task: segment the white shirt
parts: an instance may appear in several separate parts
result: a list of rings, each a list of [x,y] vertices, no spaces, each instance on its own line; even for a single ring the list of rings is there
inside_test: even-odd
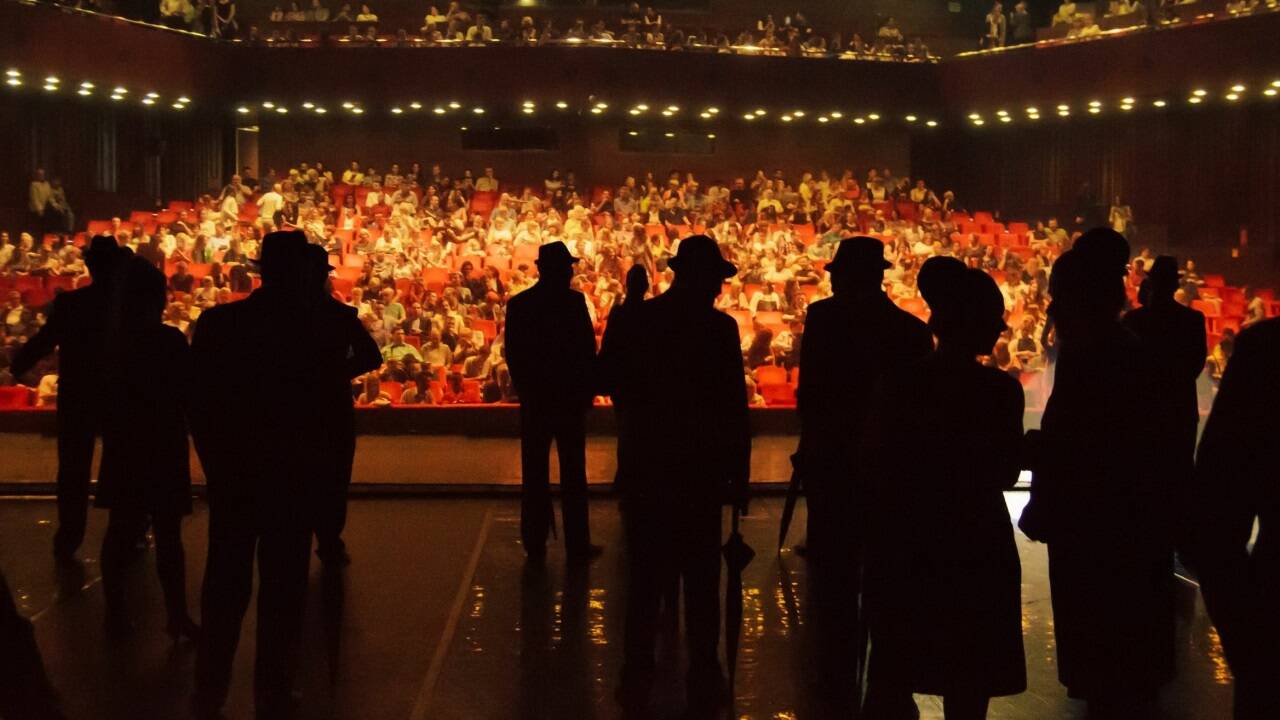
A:
[[[260,209],[260,217],[266,219],[272,219],[276,213],[283,208],[285,201],[282,195],[273,190],[266,193],[260,197],[257,203]]]

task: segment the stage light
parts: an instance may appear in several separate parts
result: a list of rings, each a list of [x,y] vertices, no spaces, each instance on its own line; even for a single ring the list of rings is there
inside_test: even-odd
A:
[[[1233,102],[1239,100],[1240,96],[1238,93],[1232,92],[1233,93],[1228,93],[1225,97],[1226,100]]]
[[[1245,86],[1241,84],[1235,84],[1230,88],[1232,92],[1237,93],[1241,93],[1245,91]]]
[[[938,126],[938,122],[934,120],[930,120],[926,122],[926,125],[931,128],[936,127]]]
[[[422,104],[416,101],[411,103],[410,104],[410,108],[414,110],[418,110],[422,109]]]
[[[482,115],[486,113],[483,107],[476,107],[471,111],[477,115]]]
[[[913,123],[917,121],[917,117],[914,115],[908,115],[904,117],[905,121],[909,123]]]
[[[857,117],[853,119],[854,124],[861,125],[863,125],[866,121],[866,119],[862,117]]]
[[[452,101],[448,103],[448,107],[451,109],[458,109],[461,107],[460,103],[459,103],[455,101]]]
[[[817,119],[819,123],[827,123],[829,122],[829,118],[825,116],[821,116]]]
[[[568,108],[568,103],[564,101],[558,101],[555,105],[557,108],[563,110]]]
[[[828,114],[833,119],[841,119],[844,115],[838,111],[834,111]]]
[[[249,107],[241,106],[235,110],[240,114],[248,114],[250,111]],[[112,99],[115,99],[114,95]]]
[[[1158,99],[1152,102],[1154,107],[1161,108],[1165,107],[1168,103],[1162,99]]]
[[[1197,89],[1192,92],[1194,96],[1203,98],[1207,95],[1207,91],[1203,89]]]
[[[871,113],[866,116],[868,120],[873,121],[878,121],[881,116],[876,113]]]
[[[441,115],[445,114],[446,110],[441,107],[435,107],[432,112],[437,115]]]
[[[394,114],[398,115],[403,113],[403,109],[399,107],[395,107],[391,108],[391,113]]]

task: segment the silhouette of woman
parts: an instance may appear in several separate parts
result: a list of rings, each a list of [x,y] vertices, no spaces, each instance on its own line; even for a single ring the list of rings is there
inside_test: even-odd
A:
[[[864,450],[869,467],[870,535],[865,583],[872,645],[867,717],[885,717],[910,705],[912,692],[944,696],[946,720],[984,719],[989,697],[1020,693],[1027,687],[1021,627],[1020,566],[1009,515],[1002,494],[1018,480],[1024,396],[1020,384],[1006,373],[980,364],[976,357],[988,354],[1005,327],[1002,295],[991,277],[950,257],[926,261],[919,274],[919,287],[932,312],[929,324],[939,343],[930,356],[886,375],[879,387]]]
[[[167,298],[164,274],[143,258],[129,259],[119,307],[121,335],[114,358],[109,358],[110,396],[96,506],[111,510],[101,555],[108,628],[126,632],[132,624],[126,615],[126,573],[133,555],[132,546],[150,516],[156,542],[156,563],[168,613],[167,631],[175,640],[196,637],[200,630],[187,611],[184,552],[181,535],[181,518],[191,512],[189,459],[185,399],[192,377],[188,347],[183,333],[160,322]]]

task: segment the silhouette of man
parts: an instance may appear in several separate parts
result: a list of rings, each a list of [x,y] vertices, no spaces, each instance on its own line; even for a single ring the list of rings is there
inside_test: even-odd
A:
[[[643,448],[636,448],[631,439],[634,434],[627,413],[629,398],[617,391],[618,374],[625,358],[620,357],[619,338],[626,336],[634,317],[642,308],[649,285],[648,273],[643,265],[634,265],[626,275],[627,292],[624,301],[612,309],[608,317],[608,323],[602,340],[597,372],[599,394],[611,396],[617,419],[617,471],[615,477],[615,489],[621,494],[631,472],[631,453],[643,452]]]
[[[1141,340],[1152,357],[1153,371],[1158,375],[1162,398],[1167,402],[1170,422],[1176,423],[1176,433],[1169,438],[1173,444],[1162,449],[1155,459],[1163,464],[1184,491],[1193,471],[1199,415],[1196,382],[1204,368],[1206,355],[1205,315],[1177,302],[1173,295],[1180,285],[1176,258],[1161,255],[1155,259],[1141,290],[1142,307],[1128,312],[1123,319],[1123,324]]]
[[[797,397],[801,427],[798,460],[808,508],[807,558],[827,572],[815,572],[813,594],[818,620],[827,626],[819,631],[822,659],[821,693],[839,708],[850,699],[842,697],[852,682],[851,672],[857,665],[847,660],[861,656],[857,625],[861,556],[865,528],[856,455],[861,429],[868,418],[875,385],[887,371],[924,358],[933,350],[932,336],[925,323],[895,306],[883,291],[883,272],[890,265],[884,258],[883,242],[869,237],[853,237],[840,242],[828,267],[834,295],[808,307]]]
[[[93,281],[89,286],[59,294],[54,300],[46,323],[16,354],[11,367],[13,376],[21,377],[43,357],[58,349],[59,396],[57,406],[57,439],[58,459],[57,496],[59,523],[54,539],[54,556],[61,561],[71,561],[84,538],[88,505],[88,491],[95,440],[101,433],[101,420],[106,390],[106,364],[103,360],[106,343],[111,334],[109,316],[116,271],[127,252],[119,250],[113,237],[99,236],[92,239],[83,257]]]
[[[592,372],[596,349],[594,332],[583,295],[569,288],[576,259],[560,241],[540,246],[537,263],[540,278],[533,287],[511,298],[507,308],[505,349],[508,367],[520,401],[522,486],[521,536],[528,558],[537,561],[545,557],[545,543],[554,515],[550,494],[549,447],[554,439],[559,461],[564,533],[567,559],[575,563],[591,560],[601,549],[591,544],[587,512],[585,453],[585,415],[593,400]]]
[[[1071,697],[1088,700],[1091,715],[1103,718],[1133,718],[1151,712],[1157,692],[1174,674],[1173,512],[1178,479],[1170,477],[1158,455],[1173,442],[1175,422],[1162,398],[1159,367],[1141,340],[1120,323],[1129,244],[1112,229],[1095,228],[1084,235],[1053,266],[1050,309],[1060,345],[1054,389],[1044,412],[1034,466],[1031,499],[1018,524],[1031,539],[1047,542],[1059,677]]]
[[[316,448],[331,450],[334,454],[328,474],[327,491],[331,494],[319,513],[316,527],[317,555],[327,568],[338,569],[350,562],[342,536],[347,512],[347,494],[350,483],[356,446],[355,419],[350,384],[354,378],[381,367],[382,359],[377,345],[358,318],[356,309],[338,301],[329,291],[328,280],[331,270],[327,252],[319,245],[307,245],[308,291],[319,296],[317,321],[322,328],[338,331],[323,336],[331,338],[341,346],[321,355],[327,358],[341,358],[343,362],[326,373],[326,389],[324,397],[322,426],[326,434],[323,442],[317,440]]]
[[[718,658],[721,507],[726,501],[746,509],[751,446],[744,372],[736,322],[713,306],[724,279],[736,275],[737,269],[723,258],[713,239],[697,234],[682,240],[669,265],[676,273],[671,288],[630,315],[624,335],[617,336],[618,367],[614,392],[626,400],[632,444],[644,450],[630,458],[631,473],[624,486],[628,584],[625,627],[624,667],[617,699],[633,711],[646,706],[654,675],[659,608],[664,591],[678,581],[683,585],[689,663],[687,689],[691,717],[704,717],[724,700],[724,682]]]
[[[242,620],[252,594],[255,552],[258,565],[257,652],[255,667],[255,703],[258,717],[289,717],[297,704],[292,692],[307,579],[311,536],[330,493],[336,450],[328,445],[336,431],[329,426],[336,370],[350,363],[349,332],[331,321],[313,281],[315,270],[308,267],[305,234],[293,231],[272,233],[264,239],[259,266],[264,284],[247,299],[209,309],[198,320],[191,349],[197,377],[202,378],[193,399],[192,432],[207,479],[210,535],[202,600],[203,632],[197,657],[195,706],[198,714],[215,716],[225,701]]]
[[[1280,605],[1280,558],[1275,533],[1280,497],[1277,487],[1277,458],[1273,428],[1275,410],[1280,404],[1280,319],[1271,319],[1244,330],[1238,337],[1199,447],[1193,508],[1195,535],[1191,558],[1200,578],[1207,608],[1218,629],[1235,681],[1235,719],[1254,720],[1280,717],[1280,699],[1273,686],[1280,673],[1280,624],[1275,611]],[[1249,544],[1256,523],[1261,527],[1252,549]]]
[[[39,720],[60,720],[63,716],[57,706],[56,695],[48,679],[30,621],[22,616],[15,604],[3,573],[0,571],[0,717]]]

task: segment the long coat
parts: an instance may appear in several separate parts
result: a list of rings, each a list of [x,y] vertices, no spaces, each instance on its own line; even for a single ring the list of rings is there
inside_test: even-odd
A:
[[[1027,687],[1021,625],[1021,571],[1011,521],[1002,493],[1018,480],[1024,396],[1020,385],[1006,374],[970,361],[935,354],[888,374],[879,389],[862,454],[868,478],[869,537],[865,586],[875,661],[910,684],[912,692],[941,695],[970,694],[997,696],[1020,693]]]
[[[190,352],[185,336],[177,329],[157,322],[146,327],[126,331],[121,343],[123,356],[108,389],[110,401],[105,409],[103,451],[95,504],[101,508],[126,508],[148,512],[189,514],[191,510],[190,456],[187,429],[187,397],[193,385]]]
[[[1034,462],[1032,498],[1023,515],[1022,528],[1047,543],[1060,679],[1073,697],[1095,698],[1117,693],[1139,695],[1153,693],[1174,676],[1174,623],[1173,528],[1179,477],[1169,477],[1157,454],[1168,445],[1176,423],[1161,392],[1151,358],[1140,341],[1117,323],[1102,330],[1093,342],[1062,346],[1053,389],[1042,420],[1040,449]]]

